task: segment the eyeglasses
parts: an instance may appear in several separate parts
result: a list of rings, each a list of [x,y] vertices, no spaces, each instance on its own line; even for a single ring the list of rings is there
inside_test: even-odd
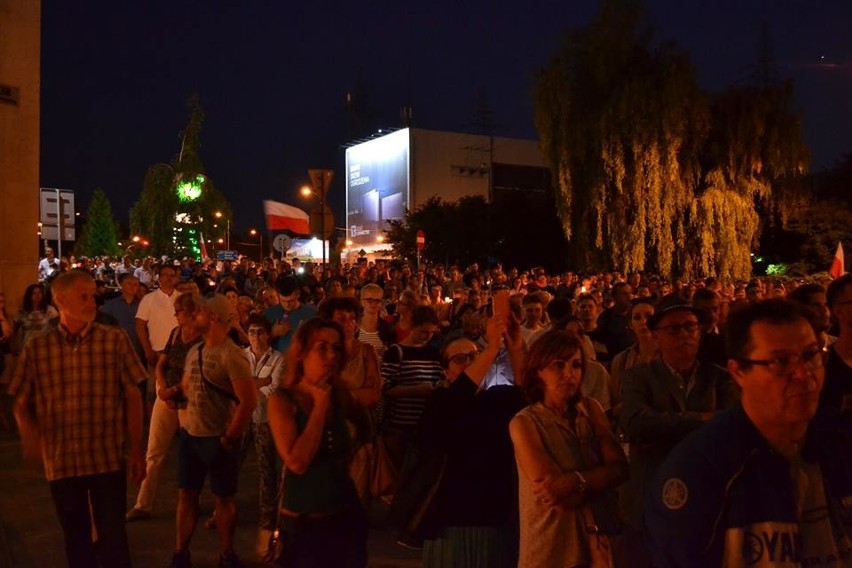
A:
[[[449,361],[458,365],[466,364],[464,363],[469,362],[473,362],[479,354],[479,352],[475,350],[468,353],[460,353],[453,355],[449,357]]]
[[[800,354],[792,354],[782,355],[768,359],[751,359],[741,358],[736,360],[743,364],[763,366],[772,374],[779,377],[786,377],[792,375],[800,365],[804,365],[808,369],[812,371],[823,367],[825,352],[817,347],[813,347]]]
[[[654,331],[662,331],[671,336],[675,336],[685,331],[688,334],[692,334],[698,331],[700,327],[699,322],[686,322],[688,323],[671,325],[663,327],[659,327]]]
[[[582,369],[582,359],[575,359],[568,361],[557,359],[548,364],[547,367],[563,374],[566,368],[570,368],[572,372],[577,371]]]

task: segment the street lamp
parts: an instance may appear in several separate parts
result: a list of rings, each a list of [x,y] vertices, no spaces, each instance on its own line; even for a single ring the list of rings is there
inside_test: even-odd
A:
[[[225,238],[226,248],[230,251],[230,218],[226,218],[226,234]],[[221,211],[217,211],[213,214],[217,219],[221,219],[224,215]]]
[[[312,182],[310,185],[303,185],[300,190],[301,194],[306,198],[312,195],[319,199],[319,205],[318,210],[313,210],[311,214],[312,223],[312,233],[315,226],[315,214],[318,212],[320,216],[320,234],[322,250],[322,263],[324,267],[326,263],[326,226],[330,222],[329,230],[333,227],[333,216],[326,209],[326,195],[329,189],[334,174],[334,170],[324,169],[309,169],[308,173]],[[327,213],[329,217],[329,221],[326,220]]]
[[[252,237],[260,235],[259,236],[260,261],[263,264],[263,241],[262,232],[261,232],[253,228],[248,232]]]

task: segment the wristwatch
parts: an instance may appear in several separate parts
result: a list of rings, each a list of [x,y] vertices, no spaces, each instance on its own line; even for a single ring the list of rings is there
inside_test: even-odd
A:
[[[575,470],[574,473],[578,480],[578,484],[577,491],[582,494],[586,492],[587,486],[587,481],[580,471]]]

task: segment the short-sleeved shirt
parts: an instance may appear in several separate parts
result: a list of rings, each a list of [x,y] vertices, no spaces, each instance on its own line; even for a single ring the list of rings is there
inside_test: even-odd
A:
[[[317,315],[317,311],[314,306],[307,304],[302,304],[297,308],[290,312],[286,312],[280,304],[267,308],[264,312],[264,317],[273,325],[282,322],[285,313],[292,329],[286,334],[272,339],[272,347],[282,353],[286,353],[294,336],[296,331],[301,323]]]
[[[172,329],[178,324],[174,312],[174,302],[178,295],[177,291],[169,295],[158,288],[144,296],[140,302],[136,314],[136,318],[147,322],[147,326],[150,344],[153,350],[159,352],[164,349]]]
[[[443,370],[440,363],[440,353],[429,345],[422,347],[415,347],[396,344],[387,350],[381,367],[381,373],[384,381],[383,393],[397,386],[414,386],[425,383],[435,384],[443,378]],[[411,396],[386,399],[386,426],[396,429],[411,430],[417,426],[426,405],[426,395],[422,396]]]
[[[219,345],[211,346],[201,343],[192,347],[187,355],[184,368],[189,377],[189,388],[186,394],[188,401],[187,408],[179,411],[180,424],[190,435],[198,437],[221,436],[226,431],[234,412],[236,404],[236,396],[231,381],[252,379],[252,370],[243,350],[227,338]],[[215,387],[205,383],[199,359],[203,359],[203,374]]]
[[[267,398],[278,389],[285,367],[284,355],[270,347],[266,352],[257,358],[250,348],[245,348],[244,353],[250,364],[255,381],[262,384],[266,382],[270,383],[258,387],[257,405],[252,416],[253,423],[268,423],[267,406]]]
[[[139,301],[136,299],[130,303],[126,302],[123,296],[119,296],[105,302],[100,311],[112,317],[117,321],[119,326],[127,332],[136,351],[140,356],[145,355],[143,351],[136,332],[135,321],[139,305]]]
[[[10,387],[10,394],[25,397],[33,409],[40,431],[44,464],[48,481],[120,471],[124,466],[125,421],[125,391],[136,388],[146,377],[146,373],[125,332],[119,328],[92,322],[78,338],[70,336],[61,326],[33,337],[24,348]]]

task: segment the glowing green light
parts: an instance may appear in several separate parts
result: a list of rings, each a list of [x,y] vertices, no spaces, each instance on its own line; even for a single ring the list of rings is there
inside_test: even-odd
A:
[[[202,192],[202,186],[206,180],[205,176],[199,174],[190,179],[179,181],[176,186],[176,191],[181,202],[190,202],[194,201],[200,197]]]

